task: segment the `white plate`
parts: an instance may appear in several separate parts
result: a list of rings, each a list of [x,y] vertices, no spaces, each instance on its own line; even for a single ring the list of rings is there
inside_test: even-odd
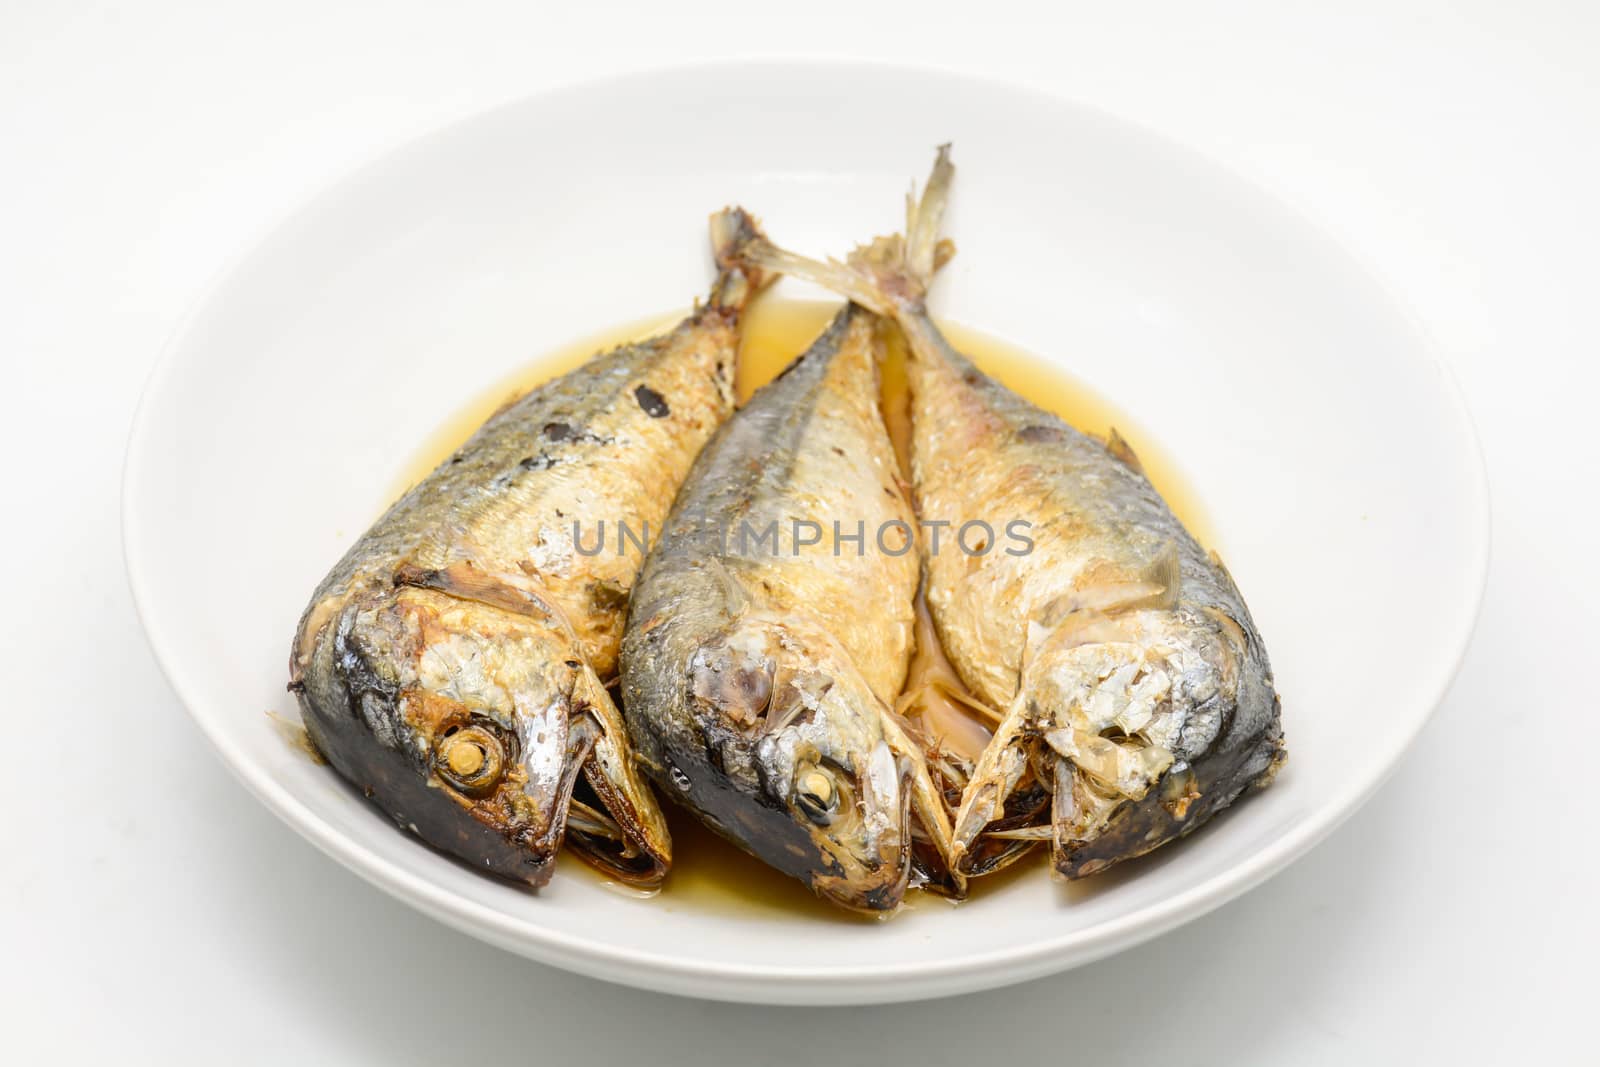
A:
[[[1454,387],[1409,322],[1346,255],[1271,199],[1194,155],[1090,110],[1014,88],[928,72],[841,63],[701,67],[641,75],[531,98],[429,136],[358,172],[296,214],[217,284],[157,366],[135,424],[126,465],[124,525],[129,577],[154,651],[186,707],[247,787],[310,841],[384,890],[463,931],[539,960],[618,982],[706,997],[792,1003],[856,1003],[925,997],[989,987],[1085,963],[1196,917],[1271,875],[1322,837],[1377,787],[1442,696],[1475,621],[1487,559],[1486,485],[1473,434]],[[294,713],[284,689],[288,643],[304,599],[332,562],[378,513],[405,462],[440,421],[535,355],[586,333],[685,305],[708,279],[702,232],[708,210],[735,200],[763,215],[773,236],[809,252],[834,252],[897,225],[899,196],[948,139],[959,167],[948,228],[962,250],[935,289],[938,311],[1064,363],[1156,434],[1204,501],[1274,659],[1291,759],[1278,783],[1191,839],[1083,889],[1066,890],[1042,876],[1016,880],[957,909],[928,906],[878,926],[760,910],[730,913],[625,898],[570,873],[536,895],[480,877],[423,848],[281,740],[263,712]]]

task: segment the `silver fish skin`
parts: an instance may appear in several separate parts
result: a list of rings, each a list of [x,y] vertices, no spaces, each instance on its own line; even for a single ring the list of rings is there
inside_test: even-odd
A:
[[[1000,533],[1020,519],[1032,551],[996,547],[982,555],[948,552],[928,556],[926,597],[945,650],[969,690],[1000,712],[1000,723],[966,785],[954,823],[958,864],[967,867],[975,844],[1030,766],[1045,765],[1045,785],[1053,789],[1051,838],[1055,868],[1068,879],[1088,875],[1190,833],[1245,792],[1268,785],[1285,759],[1279,702],[1265,648],[1238,589],[1220,559],[1203,549],[1153,488],[1125,440],[1092,438],[998,384],[948,343],[930,317],[924,300],[939,247],[938,230],[953,170],[942,148],[922,199],[908,204],[908,237],[881,238],[843,262],[818,263],[762,245],[752,253],[766,265],[820,281],[898,322],[912,352],[913,474],[920,514],[958,525],[981,520]]]
[[[603,354],[503,407],[448,459],[402,497],[353,545],[317,588],[301,620],[291,652],[290,681],[312,741],[333,767],[400,826],[477,869],[534,886],[545,884],[563,842],[611,877],[640,886],[659,885],[670,864],[670,838],[656,799],[635,765],[624,724],[605,684],[615,673],[626,602],[640,561],[623,553],[579,551],[578,537],[593,541],[601,524],[659,525],[699,450],[731,411],[741,309],[768,276],[740,259],[740,249],[756,232],[754,220],[732,208],[713,217],[712,234],[719,272],[710,300],[668,332]]]
[[[880,340],[876,316],[850,305],[781,376],[758,392],[703,451],[669,518],[666,539],[654,546],[634,594],[622,651],[624,711],[642,761],[662,788],[725,837],[844,908],[867,913],[892,912],[902,901],[917,837],[948,856],[950,827],[919,751],[890,710],[905,678],[913,636],[913,602],[920,568],[912,545],[913,517],[877,403]],[[834,523],[847,535],[863,529],[868,544],[833,552]],[[892,526],[886,553],[872,543],[885,524],[904,523],[905,541]]]

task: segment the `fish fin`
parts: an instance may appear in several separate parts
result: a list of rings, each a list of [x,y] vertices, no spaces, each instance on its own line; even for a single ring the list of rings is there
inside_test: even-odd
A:
[[[985,837],[997,840],[1030,842],[1047,841],[1053,838],[1054,828],[1045,824],[1044,826],[1032,826],[1001,830],[991,830],[986,832]]]
[[[992,735],[992,728],[1002,721],[1000,713],[941,679],[926,679],[908,687],[896,700],[895,713],[908,723],[915,720],[921,733],[925,734],[944,751],[956,753],[974,762]]]
[[[1143,476],[1146,474],[1141,462],[1127,441],[1118,432],[1114,426],[1108,429],[1105,446],[1109,454],[1121,462],[1131,470]]]
[[[1169,610],[1177,606],[1181,585],[1181,559],[1176,542],[1169,540],[1145,568],[1143,575],[1145,584],[1159,588],[1160,592],[1139,606]]]
[[[920,196],[908,194],[905,234],[880,237],[852,252],[845,262],[813,260],[779,248],[764,240],[751,243],[750,257],[764,266],[815,282],[881,315],[892,316],[901,308],[921,309],[933,276],[954,254],[954,242],[938,237],[954,171],[948,144],[940,146],[931,174]]]
[[[951,144],[947,143],[938,147],[934,165],[920,197],[916,196],[914,188],[907,196],[907,226],[904,264],[913,280],[917,282],[925,292],[936,270],[954,254],[954,242],[939,237],[955,167],[949,160]]]
[[[954,702],[977,714],[982,719],[993,725],[997,725],[1004,719],[1002,714],[966,691],[944,683],[933,683],[936,687]]]
[[[768,244],[757,219],[742,208],[729,206],[710,216],[710,234],[713,256],[719,272],[712,289],[709,302],[712,307],[739,312],[762,289],[776,279],[778,272],[770,269],[749,254],[753,246]]]
[[[1051,599],[1030,618],[1025,641],[1025,650],[1041,642],[1075,615],[1112,617],[1123,612],[1148,609],[1169,610],[1177,605],[1181,589],[1181,557],[1176,543],[1170,540],[1138,571],[1131,573],[1116,564],[1080,576],[1083,586]]]
[[[767,243],[754,245],[751,251],[752,258],[764,267],[813,282],[873,311],[882,314],[890,314],[892,310],[872,284],[845,264],[833,259],[822,261],[808,258]]]
[[[1214,605],[1208,605],[1202,608],[1202,613],[1213,619],[1218,625],[1226,636],[1229,644],[1236,654],[1243,656],[1249,646],[1249,640],[1243,627],[1229,613]]]
[[[1236,582],[1225,562],[1215,549],[1209,549],[1208,554],[1209,562],[1213,565],[1229,586],[1241,600],[1243,599]]]
[[[708,556],[705,565],[709,574],[714,578],[717,591],[721,593],[725,610],[731,615],[744,614],[752,608],[752,597],[727,559],[719,556]]]
[[[593,866],[610,876],[637,888],[654,888],[662,883],[671,865],[671,836],[652,789],[646,784],[630,754],[623,720],[609,693],[592,670],[584,668],[575,698],[585,717],[595,725],[596,736],[583,766],[584,779],[599,801],[606,821],[592,829],[570,824],[567,845]],[[613,826],[620,837],[604,832]]]
[[[586,646],[565,613],[533,574],[496,574],[483,570],[470,560],[461,560],[441,568],[426,569],[409,562],[401,564],[394,573],[394,585],[434,590],[455,598],[481,604],[548,623],[569,641],[572,656],[583,663],[585,672],[591,672]]]
[[[558,613],[535,589],[532,583],[524,579],[494,574],[483,570],[470,560],[462,560],[440,568],[424,568],[409,562],[401,564],[395,571],[393,581],[395,586],[435,590],[455,598],[483,604],[516,614],[537,618],[559,618]]]
[[[952,850],[955,868],[963,872],[971,871],[977,840],[989,824],[1002,817],[1007,800],[1028,767],[1030,739],[1034,716],[1023,693],[1016,699],[974,768],[953,821],[954,845]]]
[[[880,718],[883,735],[893,753],[910,766],[911,806],[938,854],[945,878],[944,889],[948,895],[961,897],[966,895],[966,878],[956,865],[952,827],[941,793],[934,784],[923,751],[908,735],[895,715],[885,708]]]
[[[1233,593],[1236,600],[1242,602],[1244,598],[1235,579],[1230,570],[1220,555],[1213,549],[1208,551],[1208,559],[1227,586]]]

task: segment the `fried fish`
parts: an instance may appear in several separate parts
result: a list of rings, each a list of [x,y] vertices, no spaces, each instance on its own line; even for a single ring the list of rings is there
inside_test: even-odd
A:
[[[300,622],[289,668],[310,738],[332,765],[400,826],[478,869],[536,886],[546,883],[562,842],[613,878],[639,886],[659,885],[670,864],[670,838],[655,798],[638,772],[620,715],[606,686],[615,675],[626,604],[641,561],[635,554],[591,550],[610,524],[659,525],[700,449],[732,411],[741,310],[769,276],[742,255],[759,231],[746,213],[732,208],[712,217],[712,243],[719,271],[708,301],[668,332],[600,355],[502,408],[441,465],[402,497],[357,541],[317,588]]]

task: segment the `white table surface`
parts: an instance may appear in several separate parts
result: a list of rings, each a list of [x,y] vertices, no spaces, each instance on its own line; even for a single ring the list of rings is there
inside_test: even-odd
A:
[[[1594,556],[1600,231],[1600,9],[1585,3],[1187,3],[917,4],[898,17],[860,3],[635,5],[634,12],[518,3],[73,3],[12,0],[0,10],[0,359],[4,359],[3,700],[12,735],[0,779],[6,832],[0,867],[0,1048],[72,1062],[89,1056],[164,1061],[692,1063],[1103,1063],[1593,1062],[1597,889],[1594,750],[1600,718],[1592,667],[1600,626],[1600,564]],[[1004,76],[1095,104],[1206,152],[1295,205],[1346,245],[1414,309],[1455,369],[1480,426],[1494,495],[1494,560],[1483,617],[1455,689],[1386,787],[1324,844],[1264,887],[1173,934],[1081,971],[971,998],[871,1009],[785,1010],[700,1003],[622,989],[552,971],[464,938],[386,898],[308,846],[246,795],[186,718],[146,650],[123,578],[118,523],[120,456],[137,392],[167,333],[218,266],[340,172],[421,131],[547,86],[638,67],[741,54],[876,57]],[[1351,433],[1383,433],[1351,412]]]

